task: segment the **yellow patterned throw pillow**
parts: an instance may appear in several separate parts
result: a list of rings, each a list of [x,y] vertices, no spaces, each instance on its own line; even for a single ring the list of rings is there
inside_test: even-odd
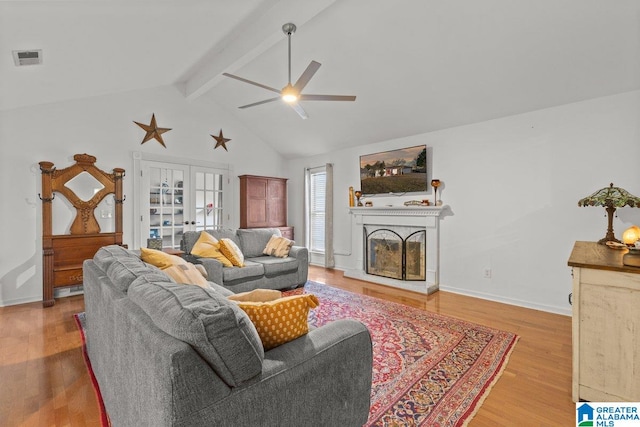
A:
[[[168,254],[162,251],[158,250],[141,247],[140,249],[141,253],[141,259],[145,262],[149,264],[153,265],[163,270],[170,267],[174,265],[186,264],[188,262],[180,257],[173,255]]]
[[[165,269],[163,271],[173,279],[177,283],[181,284],[196,285],[201,287],[208,288],[209,286],[207,281],[193,263],[185,263],[185,264],[175,265]]]
[[[317,296],[310,294],[290,296],[267,302],[236,301],[240,307],[245,311],[255,326],[262,342],[265,350],[274,348],[308,333],[308,316],[309,310],[318,306]]]
[[[243,267],[244,265],[244,256],[238,246],[232,240],[227,238],[224,238],[219,241],[220,247],[220,251],[234,266]]]
[[[295,242],[284,237],[279,236],[275,235],[272,235],[265,248],[263,252],[266,255],[268,255],[282,258],[287,257],[291,248]]]
[[[232,267],[233,265],[229,260],[220,250],[220,244],[217,239],[205,231],[202,231],[198,239],[191,250],[191,254],[196,256],[216,259],[226,267]]]

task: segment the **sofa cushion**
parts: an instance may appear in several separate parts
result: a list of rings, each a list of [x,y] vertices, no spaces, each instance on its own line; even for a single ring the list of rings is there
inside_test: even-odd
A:
[[[240,241],[236,229],[228,228],[222,228],[214,230],[208,230],[207,232],[209,233],[218,240],[221,240],[225,238],[229,239],[233,241],[238,245],[240,245]]]
[[[236,267],[228,268],[223,268],[223,280],[225,284],[230,281],[260,277],[264,276],[264,268],[262,264],[250,261],[246,261],[244,267],[240,268]]]
[[[308,294],[289,296],[271,301],[263,302],[238,301],[236,302],[247,314],[256,327],[265,350],[271,349],[304,335],[309,332],[308,319],[309,308],[315,308],[318,304],[318,299],[314,295]]]
[[[239,267],[244,267],[244,262],[245,258],[244,255],[236,243],[232,239],[224,238],[219,241],[220,251],[233,265]]]
[[[193,265],[200,273],[205,279],[208,279],[208,273],[205,268],[202,264],[198,264],[188,263]]]
[[[190,231],[186,231],[183,235],[181,241],[181,249],[185,251],[188,254],[190,254],[193,247],[198,240],[200,236],[200,232]]]
[[[270,239],[267,244],[263,251],[263,254],[276,257],[283,258],[288,256],[291,248],[294,244],[294,241],[293,241],[281,236],[274,235]]]
[[[260,257],[252,258],[251,261],[257,263],[262,264],[264,268],[264,276],[271,277],[290,272],[294,272],[298,270],[299,264],[298,259],[291,257],[283,258],[279,258],[268,256],[264,256]]]
[[[191,345],[221,378],[230,386],[236,386],[261,373],[264,356],[264,350],[255,328],[245,313],[232,302],[212,289],[195,286],[187,286],[170,283],[153,283],[140,276],[129,288],[129,298],[143,309],[158,327],[168,334]]]
[[[150,275],[151,279],[162,282],[171,282],[171,279],[160,270],[153,266],[145,263],[135,256],[124,257],[116,258],[107,266],[106,275],[117,288],[126,293],[131,285],[139,276]]]
[[[237,234],[240,241],[240,246],[246,258],[247,257],[254,257],[263,255],[263,252],[272,235],[281,236],[281,231],[277,228],[265,228],[263,229],[238,229]]]
[[[184,264],[187,262],[183,259],[175,255],[171,255],[162,251],[148,248],[141,247],[140,252],[142,261],[146,262],[159,268],[164,269],[176,265]]]
[[[191,254],[196,256],[216,259],[221,262],[223,266],[230,267],[234,265],[231,262],[220,250],[220,242],[214,237],[206,231],[201,231],[200,236],[191,249]]]
[[[213,282],[208,282],[210,289],[214,291],[223,296],[227,297],[231,295],[234,295],[234,292],[224,287]]]
[[[93,260],[97,264],[99,268],[105,272],[107,271],[108,267],[115,259],[124,258],[134,258],[139,260],[139,258],[131,252],[123,247],[116,245],[108,245],[110,246],[105,246],[99,249],[94,256]]]

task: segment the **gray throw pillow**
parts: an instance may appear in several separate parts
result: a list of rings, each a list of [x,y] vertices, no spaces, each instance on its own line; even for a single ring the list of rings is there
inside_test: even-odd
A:
[[[131,284],[128,292],[129,298],[144,310],[158,327],[168,334],[191,345],[207,362],[216,373],[230,386],[237,386],[261,373],[264,356],[264,349],[255,327],[246,314],[234,303],[213,290],[196,286],[168,283],[152,283],[144,277],[140,277]]]

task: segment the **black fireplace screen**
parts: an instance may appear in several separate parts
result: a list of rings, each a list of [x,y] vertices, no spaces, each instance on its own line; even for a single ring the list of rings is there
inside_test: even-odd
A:
[[[402,229],[394,230],[378,227],[370,233],[365,226],[366,270],[367,274],[375,275],[399,280],[412,281],[426,281],[426,231],[411,229],[405,233],[407,237],[403,238]]]

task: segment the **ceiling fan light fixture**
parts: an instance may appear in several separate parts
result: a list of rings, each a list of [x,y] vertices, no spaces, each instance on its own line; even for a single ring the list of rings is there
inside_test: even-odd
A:
[[[256,102],[238,107],[238,108],[243,109],[273,102],[281,99],[292,107],[295,112],[303,119],[307,119],[309,117],[298,101],[355,101],[356,96],[334,95],[316,95],[302,94],[303,90],[321,66],[319,62],[312,60],[310,63],[294,84],[291,83],[291,36],[296,30],[296,26],[292,23],[285,23],[282,28],[288,39],[288,84],[281,90],[253,81],[227,73],[222,73],[224,76],[268,90],[279,94],[279,96]]]
[[[299,94],[294,87],[290,84],[289,84],[282,90],[281,95],[282,99],[287,103],[291,104],[297,102],[299,98]]]

